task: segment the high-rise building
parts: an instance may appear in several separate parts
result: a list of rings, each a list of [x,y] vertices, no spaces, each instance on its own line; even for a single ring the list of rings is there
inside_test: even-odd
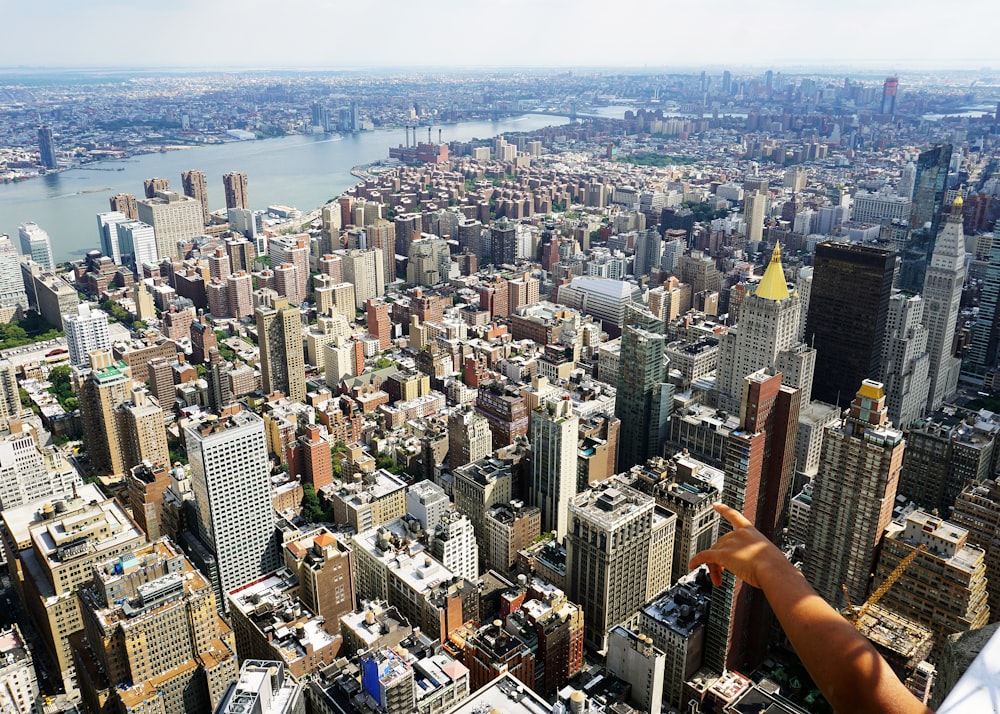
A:
[[[144,195],[146,199],[154,198],[158,192],[165,192],[170,190],[168,179],[156,177],[144,180]]]
[[[898,292],[891,295],[882,352],[882,372],[880,377],[885,389],[889,420],[898,427],[904,429],[924,412],[929,386],[929,357],[927,351],[927,330],[921,322],[925,317],[928,305],[921,296]]]
[[[14,714],[34,714],[38,711],[39,693],[38,683],[34,667],[34,659],[17,623],[12,623],[9,628],[0,629],[0,686],[0,710]]]
[[[0,233],[0,319],[7,322],[17,318],[20,313],[28,309],[29,303],[21,273],[19,256],[16,249],[8,235]]]
[[[109,198],[109,206],[112,212],[120,212],[130,219],[138,219],[137,200],[134,194],[121,193]]]
[[[647,634],[634,632],[623,624],[616,624],[608,633],[607,667],[609,672],[622,680],[632,683],[628,702],[641,711],[651,714],[659,714],[662,708],[666,655],[664,651],[654,645],[651,638]]]
[[[663,323],[647,310],[637,307],[630,307],[626,314],[621,341],[621,358],[615,414],[621,421],[618,466],[619,472],[644,462],[651,456],[660,454],[666,424],[670,413],[673,390],[667,379],[667,360],[664,355],[665,339],[663,332]]]
[[[817,351],[813,383],[813,399],[845,407],[864,379],[877,379],[881,373],[881,351],[886,329],[896,256],[891,251],[861,244],[825,242],[816,246],[813,281],[806,330],[805,342]]]
[[[185,440],[191,467],[191,481],[197,518],[194,524],[198,537],[214,556],[218,570],[217,601],[223,605],[222,595],[276,570],[280,565],[270,487],[270,471],[263,420],[250,411],[239,412],[184,427]]]
[[[1000,482],[994,479],[984,479],[979,483],[971,483],[965,487],[955,502],[950,521],[969,531],[968,543],[984,549],[985,555],[987,583],[1000,583]],[[1000,612],[1000,588],[988,586],[989,593],[988,600],[992,619],[996,619],[995,613]]]
[[[295,574],[299,582],[299,597],[309,610],[319,616],[325,618],[327,631],[339,634],[341,618],[353,611],[355,606],[354,565],[353,551],[345,542],[335,537],[329,530],[322,526],[286,540],[282,547],[285,566]]]
[[[933,412],[957,392],[961,360],[953,356],[953,344],[965,277],[965,246],[962,211],[963,200],[960,195],[955,200],[941,232],[936,239],[931,257],[926,270],[922,296],[926,302],[924,321],[928,334],[929,371],[930,383],[926,404],[927,413]]]
[[[117,225],[131,219],[123,212],[114,210],[109,212],[97,213],[97,221],[101,250],[104,255],[112,258],[115,264],[121,264],[121,253],[118,242]]]
[[[223,175],[223,183],[225,194],[227,210],[236,208],[245,209],[249,209],[249,204],[247,192],[247,175],[239,172],[231,172]]]
[[[656,228],[650,228],[637,234],[636,241],[635,259],[633,271],[636,278],[640,280],[654,269],[659,269],[661,264],[663,242],[659,232]]]
[[[382,255],[384,270],[384,279],[386,284],[390,284],[396,281],[396,248],[395,225],[383,219],[378,219],[373,223],[367,226],[365,230],[369,248],[374,248],[382,251]]]
[[[137,220],[127,220],[118,223],[114,226],[116,233],[121,264],[131,267],[136,274],[142,274],[142,266],[146,264],[155,265],[158,261],[157,242],[155,232],[152,226]]]
[[[995,367],[997,360],[997,348],[1000,341],[1000,322],[997,318],[1000,311],[1000,224],[994,229],[989,258],[982,286],[978,314],[973,327],[971,343],[965,355],[962,365],[962,378],[982,384],[987,373]]]
[[[389,349],[392,343],[392,322],[390,314],[391,304],[381,300],[369,299],[366,304],[367,332],[379,341],[379,349],[384,350]]]
[[[528,489],[528,503],[541,509],[541,525],[543,532],[556,532],[556,538],[560,539],[567,534],[570,499],[577,494],[577,454],[579,418],[572,410],[572,403],[567,394],[565,399],[544,402],[532,411],[530,417],[531,465],[531,477]]]
[[[770,540],[779,538],[793,475],[795,445],[800,401],[798,390],[781,385],[781,374],[768,374],[762,370],[746,377],[740,415],[739,428],[726,436],[723,503],[739,511]],[[773,615],[762,593],[725,572],[721,586],[714,590],[706,640],[705,663],[715,671],[756,665],[763,656]],[[720,534],[729,530],[728,524],[721,522]]]
[[[47,125],[41,125],[38,130],[39,151],[40,155],[40,162],[43,167],[47,169],[54,169],[58,167],[56,149],[52,129]]]
[[[745,376],[762,369],[781,371],[784,384],[799,390],[804,404],[810,402],[816,352],[798,339],[801,314],[800,296],[795,292],[789,291],[782,268],[780,247],[776,245],[764,275],[753,293],[745,298],[739,309],[738,323],[721,336],[716,384],[719,406],[734,414],[740,407]]]
[[[819,470],[814,483],[807,546],[806,577],[821,596],[834,605],[844,605],[841,585],[846,586],[852,602],[859,603],[865,600],[879,542],[891,519],[904,455],[903,432],[890,426],[884,390],[879,382],[866,381],[860,386],[847,417],[826,431]]]
[[[114,408],[122,454],[124,470],[129,471],[140,463],[163,464],[171,463],[162,409],[159,404],[153,401],[146,389],[131,389],[131,399],[123,402]]]
[[[122,477],[133,464],[126,464],[121,431],[115,409],[130,398],[132,387],[131,369],[122,361],[115,362],[108,350],[97,350],[90,353],[90,368],[78,368],[77,376],[79,404],[91,467],[100,473]],[[162,413],[158,416],[162,420]]]
[[[885,78],[880,108],[880,113],[890,117],[894,117],[896,112],[896,100],[899,80],[895,77]]]
[[[915,229],[922,229],[927,223],[931,224],[930,234],[931,238],[926,255],[930,255],[933,249],[933,243],[939,228],[944,199],[947,186],[947,178],[952,156],[952,144],[940,144],[921,152],[916,163],[916,172],[914,180],[914,195],[910,226]]]
[[[40,265],[46,270],[51,271],[55,270],[55,262],[53,257],[50,238],[46,231],[33,222],[27,222],[19,226],[19,238],[22,255],[27,256]]]
[[[480,384],[475,405],[476,411],[488,420],[493,437],[493,449],[513,444],[517,437],[527,435],[529,425],[529,414],[524,396],[512,385],[506,385],[499,381],[491,381]]]
[[[73,366],[84,367],[88,365],[90,352],[97,350],[110,350],[111,344],[107,314],[100,310],[92,310],[88,303],[79,303],[76,314],[71,313],[63,315],[63,324],[66,335],[70,362]]]
[[[43,450],[37,445],[33,433],[16,423],[11,425],[11,433],[0,436],[0,508],[11,509],[32,501],[55,496],[69,496],[82,482],[78,472],[57,451],[50,447]]]
[[[428,547],[432,555],[454,574],[470,581],[477,581],[479,576],[479,550],[475,530],[469,517],[453,510],[442,515],[435,529],[428,537]]]
[[[467,405],[451,413],[448,418],[448,465],[453,472],[460,467],[489,457],[493,451],[493,440],[489,421],[483,416],[472,409],[471,405]]]
[[[259,345],[263,391],[268,395],[278,390],[294,401],[305,401],[306,391],[304,357],[302,346],[302,331],[301,312],[298,308],[289,305],[287,298],[275,297],[256,308],[255,313]]]
[[[309,259],[309,238],[305,235],[275,237],[268,241],[268,251],[273,269],[277,272],[279,265],[288,264],[295,266],[294,281],[294,289],[285,293],[291,303],[297,305],[305,301],[308,295],[310,270]]]
[[[651,564],[671,570],[672,541],[668,544],[657,538],[657,532],[674,524],[666,516],[671,515],[655,506],[654,499],[623,484],[613,478],[598,484],[572,498],[569,505],[569,524],[566,535],[566,570],[569,599],[582,607],[586,624],[585,643],[595,651],[607,650],[609,629],[616,624],[629,621],[649,598],[647,588]]]
[[[203,171],[190,170],[182,173],[182,188],[184,195],[197,200],[201,205],[204,225],[208,225],[211,221],[206,177]]]
[[[750,245],[758,245],[763,239],[763,223],[767,211],[768,197],[766,192],[756,191],[748,191],[744,196],[744,219],[746,223],[747,240]]]
[[[217,603],[210,583],[169,539],[140,546],[127,553],[95,565],[90,582],[83,585],[79,593],[84,630],[83,647],[77,651],[77,672],[83,699],[92,711],[154,711],[172,714],[209,710],[220,702],[229,682],[236,677],[239,667],[229,625],[216,615]]]
[[[493,264],[497,266],[506,265],[515,265],[517,256],[516,251],[517,246],[516,225],[504,217],[490,228],[491,257]]]
[[[444,239],[436,237],[425,237],[414,240],[409,246],[406,282],[416,285],[432,286],[449,279],[452,262],[448,245]]]
[[[337,252],[341,256],[344,281],[354,286],[355,300],[355,310],[363,310],[367,299],[383,296],[385,289],[385,278],[383,257],[380,249],[351,249]],[[349,317],[353,320],[353,314]]]
[[[21,416],[22,406],[17,378],[15,365],[7,359],[0,359],[0,430],[5,431],[10,430],[10,421]]]
[[[158,191],[151,197],[137,201],[137,210],[138,220],[153,227],[156,238],[156,252],[159,258],[177,258],[180,254],[177,242],[193,239],[204,234],[204,227],[201,204],[195,199],[168,191]]]
[[[872,587],[877,587],[884,582],[906,556],[922,544],[926,546],[901,574],[896,582],[883,596],[879,603],[880,607],[893,611],[931,630],[935,639],[931,660],[939,662],[949,636],[983,627],[990,619],[987,591],[985,555],[983,549],[970,545],[968,531],[951,522],[918,510],[908,515],[903,523],[891,522],[884,535]]]

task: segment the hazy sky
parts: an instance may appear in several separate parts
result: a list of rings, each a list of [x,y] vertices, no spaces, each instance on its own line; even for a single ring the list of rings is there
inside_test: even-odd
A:
[[[151,66],[289,68],[355,68],[369,66],[545,66],[814,65],[866,65],[879,70],[1000,66],[1000,10],[997,0],[967,0],[953,5],[939,0],[709,0],[489,0],[78,0],[0,0],[0,66],[125,67]]]

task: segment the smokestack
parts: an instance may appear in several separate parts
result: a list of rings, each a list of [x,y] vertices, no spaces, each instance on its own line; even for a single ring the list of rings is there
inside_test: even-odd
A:
[[[431,129],[430,125],[428,128],[428,144],[430,144],[432,140]]]
[[[439,134],[438,143],[441,144],[442,142],[442,130],[443,129],[439,128]]]
[[[407,124],[405,127],[404,125],[405,139],[405,147],[409,149],[409,127]]]

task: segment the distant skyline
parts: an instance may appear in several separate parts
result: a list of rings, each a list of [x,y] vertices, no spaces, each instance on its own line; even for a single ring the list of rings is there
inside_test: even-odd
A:
[[[968,0],[955,8],[926,0],[872,2],[845,0],[834,4],[769,0],[757,3],[723,0],[704,5],[621,0],[606,3],[593,0],[428,0],[418,3],[388,0],[376,4],[325,0],[174,0],[169,3],[141,3],[134,0],[7,0],[4,4],[0,68],[127,68],[160,67],[200,69],[307,69],[533,67],[632,67],[761,66],[806,68],[832,66],[895,72],[911,70],[1000,68],[1000,53],[994,40],[1000,33],[1000,16],[994,0]]]

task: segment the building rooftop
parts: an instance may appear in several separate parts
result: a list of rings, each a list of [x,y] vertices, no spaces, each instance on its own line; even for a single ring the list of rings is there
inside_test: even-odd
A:
[[[683,579],[662,596],[642,608],[641,612],[643,616],[671,630],[682,637],[688,638],[696,628],[707,623],[711,591],[698,582],[697,576]]]

